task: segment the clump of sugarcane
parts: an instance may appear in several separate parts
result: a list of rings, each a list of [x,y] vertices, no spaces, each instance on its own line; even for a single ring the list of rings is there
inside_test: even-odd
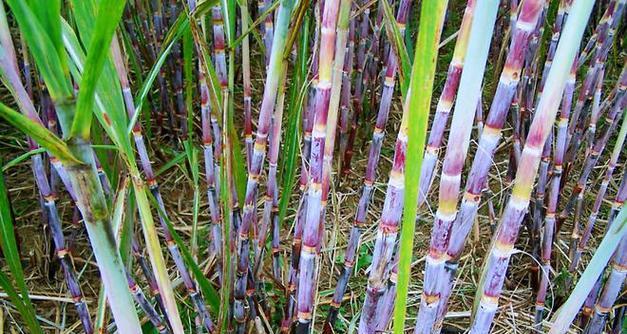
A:
[[[566,204],[564,211],[567,212],[573,205],[579,208],[583,205],[583,192],[586,187],[587,182],[590,175],[605,147],[610,137],[613,133],[621,116],[623,110],[627,102],[624,92],[616,99],[615,104],[606,117],[606,124],[604,133],[595,141],[591,150],[586,158],[581,172],[577,182]],[[569,271],[574,271],[578,260],[575,260],[577,246],[582,236],[582,227],[576,216],[575,218],[573,230],[571,237],[570,250],[571,267]],[[623,71],[623,76],[620,80],[621,91],[627,86],[627,72]],[[563,211],[560,216],[564,218],[565,214]]]
[[[487,178],[495,152],[500,141],[501,132],[520,79],[520,75],[524,60],[524,55],[531,35],[536,26],[545,1],[525,1],[521,6],[520,12],[512,34],[512,39],[504,68],[501,74],[495,95],[479,139],[479,147],[473,161],[459,211],[456,209],[459,184],[453,189],[452,194],[448,194],[450,203],[441,201],[438,208],[439,213],[444,203],[444,215],[452,215],[452,221],[450,226],[442,230],[434,230],[432,237],[432,247],[427,258],[427,269],[431,268],[429,260],[442,261],[446,269],[444,273],[451,278],[439,287],[435,285],[435,291],[430,292],[425,288],[425,297],[433,297],[438,296],[442,300],[437,307],[439,308],[435,325],[440,329],[453,284],[458,260],[461,255],[466,240],[476,216],[482,193],[487,185]],[[438,280],[439,275],[429,276],[427,271],[425,275],[425,287],[432,285],[427,284]],[[447,170],[443,167],[443,176],[441,182],[441,187],[450,183],[448,174],[444,174]],[[458,162],[459,174],[463,165],[463,158]],[[449,158],[444,157],[445,167]],[[469,115],[467,122],[472,122]],[[441,200],[443,195],[441,190]]]
[[[551,267],[551,256],[555,230],[556,230],[556,216],[562,181],[563,163],[566,147],[567,131],[573,96],[575,87],[576,71],[575,65],[573,62],[566,82],[561,105],[557,122],[557,131],[555,137],[555,146],[553,152],[553,156],[552,177],[549,183],[549,194],[546,212],[544,218],[544,225],[540,242],[540,258],[542,270],[540,274],[540,281],[536,295],[535,318],[535,325],[539,326],[542,320],[549,281],[549,275]]]
[[[584,333],[594,333],[593,329],[600,324],[600,322],[605,322],[604,316],[605,310],[601,308],[600,317],[597,316],[596,324],[588,323],[592,316],[597,314],[595,305],[599,296],[599,291],[603,288],[601,275],[596,281],[593,287],[590,291],[583,304],[581,311],[581,326],[585,329]],[[614,220],[618,212],[627,198],[627,177],[623,176],[622,181],[617,191],[608,220],[606,228],[606,234],[614,223]],[[604,327],[602,323],[600,328]],[[600,332],[599,328],[596,332]],[[621,248],[619,247],[617,251]]]
[[[272,49],[265,86],[264,93],[257,126],[257,130],[249,174],[246,187],[245,200],[241,225],[238,231],[237,246],[238,261],[234,293],[235,299],[233,309],[233,314],[239,329],[244,331],[246,320],[245,297],[249,264],[249,232],[256,213],[256,200],[259,178],[265,157],[268,138],[268,134],[270,130],[273,112],[276,104],[278,87],[282,74],[285,70],[284,63],[282,59],[287,39],[287,34],[290,22],[290,17],[294,4],[293,0],[282,0],[277,15],[277,26],[273,36]]]
[[[627,66],[623,68],[623,72],[618,82],[619,92],[610,111],[608,113],[605,119],[605,130],[601,136],[591,143],[592,148],[588,150],[587,156],[579,178],[566,206],[565,210],[572,206],[574,201],[581,202],[588,178],[591,173],[602,153],[610,137],[613,133],[627,103],[627,98],[625,91],[627,88]],[[576,266],[575,253],[576,245],[581,237],[581,228],[579,222],[575,222],[575,229],[571,238],[571,265]],[[599,109],[598,103],[595,103],[594,109]]]
[[[398,231],[402,211],[404,195],[404,182],[405,160],[407,145],[407,116],[404,111],[395,145],[394,157],[392,161],[392,168],[390,172],[381,220],[379,224],[374,248],[371,269],[369,276],[367,289],[359,325],[359,332],[374,333],[376,311],[379,300],[385,288],[387,268],[391,258]]]
[[[48,220],[56,253],[61,263],[68,289],[72,297],[85,333],[93,333],[93,327],[87,305],[84,300],[74,267],[70,259],[69,251],[66,247],[65,238],[63,234],[61,222],[56,204],[57,196],[53,191],[46,173],[42,154],[33,154],[31,158],[33,175],[40,195],[43,199]],[[33,121],[43,126],[43,122],[40,118],[25,87],[20,79],[16,61],[15,53],[11,39],[3,5],[0,3],[0,68],[3,80],[13,93],[17,103],[23,114]],[[27,138],[30,152],[36,150],[40,147],[31,137]]]
[[[583,134],[583,129],[586,116],[585,112],[588,112],[589,108],[583,108],[592,97],[600,71],[603,67],[613,40],[614,34],[609,32],[616,29],[624,10],[626,0],[610,1],[610,2],[596,30],[596,42],[594,55],[587,70],[573,111],[572,120],[569,124],[569,131],[567,141],[568,148],[565,159],[565,173],[568,174],[571,165],[579,148]],[[560,214],[560,219],[564,219],[562,214]]]
[[[315,295],[317,288],[317,260],[322,242],[322,237],[324,229],[327,198],[329,189],[331,161],[333,153],[342,80],[342,71],[348,36],[348,26],[351,0],[343,0],[335,2],[325,2],[322,11],[318,65],[318,83],[314,98],[314,121],[308,174],[307,205],[304,217],[302,249],[300,253],[298,277],[297,298],[297,315],[298,323],[296,327],[296,333],[309,333],[313,315]]]
[[[549,180],[549,175],[553,138],[552,133],[545,144],[540,165],[538,180],[534,196],[535,200],[533,208],[533,213],[531,233],[531,241],[533,245],[533,256],[539,259],[541,251],[541,229],[544,213],[545,194]],[[553,61],[557,44],[563,27],[568,15],[572,1],[568,0],[560,0],[553,26],[542,73],[535,97],[536,103],[543,91],[547,75]],[[538,263],[533,262],[531,272],[532,286],[538,286],[538,277],[539,267]],[[541,313],[536,312],[536,316],[541,316]],[[536,326],[540,320],[536,319]],[[547,278],[541,277],[540,281]],[[544,12],[549,11],[546,8]]]
[[[162,227],[164,236],[169,250],[196,309],[203,322],[204,326],[209,332],[213,331],[213,323],[202,298],[184,262],[180,251],[167,227],[166,218],[159,214],[159,219]],[[146,146],[143,137],[140,123],[136,122],[132,130],[134,140],[141,164],[149,189],[156,200],[160,210],[165,215],[166,211],[155,175],[153,171]],[[132,96],[128,78],[128,72],[120,49],[116,39],[114,39],[112,48],[114,61],[121,85],[126,109],[130,119],[134,119],[136,111]]]
[[[587,111],[593,108],[584,109],[584,105],[593,97],[597,80],[602,79],[599,75],[603,67],[609,51],[614,34],[612,31],[615,30],[624,10],[625,4],[625,0],[619,1],[612,1],[606,10],[597,28],[598,37],[596,41],[595,54],[591,61],[579,92],[578,98],[573,111],[572,121],[569,125],[569,130],[567,142],[568,148],[565,159],[567,173],[580,147],[583,134],[586,115],[581,115],[582,110]],[[572,204],[568,204],[566,208],[560,214],[560,220],[564,220],[572,209]],[[579,194],[581,190],[577,186],[570,196],[571,200]]]
[[[593,206],[592,211],[589,216],[585,227],[582,231],[579,241],[573,252],[570,268],[576,269],[578,264],[578,263],[585,248],[592,235],[592,231],[599,213],[606,192],[613,175],[614,170],[617,164],[620,153],[622,151],[627,133],[627,118],[623,118],[621,129],[617,137],[616,142],[608,163],[608,166],[598,191]]]
[[[363,109],[363,97],[368,81],[365,74],[367,63],[367,41],[369,40],[370,16],[370,7],[366,6],[360,16],[359,27],[355,32],[359,42],[355,55],[355,66],[354,87],[352,95],[352,108],[349,112],[345,121],[345,126],[340,130],[339,151],[339,157],[341,172],[344,175],[348,174],[353,153],[352,149],[356,134],[357,128],[357,121]]]
[[[449,242],[455,234],[453,225],[457,215],[457,204],[462,172],[469,144],[472,127],[468,125],[473,123],[480,94],[483,74],[485,68],[498,8],[498,1],[479,1],[477,5],[470,31],[467,54],[472,54],[473,58],[467,59],[465,68],[461,75],[458,96],[458,102],[455,106],[440,182],[439,203],[434,222],[429,250],[426,260],[424,289],[416,324],[415,333],[430,333],[434,325],[439,322],[438,313],[441,303],[447,303],[440,297],[449,296],[447,292],[442,293],[439,288],[444,285],[441,280],[446,274],[447,253]],[[521,66],[521,54],[525,45],[516,45],[518,32],[521,36],[517,43],[525,42],[529,32],[519,28],[529,26],[534,28],[537,17],[534,13],[540,10],[542,2],[526,1],[527,10],[532,12],[527,17],[532,20],[530,23],[519,20],[516,27],[510,53],[519,56],[509,57],[504,72],[507,76],[502,76],[499,84],[504,86],[513,81],[513,87],[508,92],[510,96],[514,94],[517,75],[507,73],[508,67]],[[494,123],[490,117],[482,133],[482,137],[493,133]],[[509,101],[504,101],[504,112],[509,106]],[[497,94],[496,103],[501,102]],[[491,159],[485,159],[488,166]],[[526,13],[524,6],[522,13]]]
[[[511,196],[508,201],[492,241],[483,270],[481,280],[477,292],[475,306],[471,323],[471,333],[484,333],[489,331],[493,319],[498,307],[498,303],[510,257],[513,251],[513,247],[518,235],[521,223],[527,209],[545,141],[548,137],[552,127],[566,82],[570,68],[574,61],[577,50],[585,29],[583,22],[587,22],[593,7],[593,3],[580,0],[574,0],[569,19],[566,23],[555,53],[555,59],[549,72],[545,84],[546,89],[541,96],[522,151]]]
[[[41,125],[31,122],[6,107],[2,108],[4,117],[15,126],[30,134],[39,133],[38,141],[57,156],[66,169],[76,193],[78,206],[83,216],[111,308],[114,317],[121,331],[136,332],[140,331],[139,321],[126,283],[125,270],[113,239],[107,205],[102,187],[98,179],[90,143],[90,127],[94,98],[95,80],[102,69],[102,60],[106,55],[106,50],[97,50],[98,42],[106,44],[111,41],[115,27],[122,14],[124,2],[116,1],[99,5],[99,9],[108,14],[96,20],[95,26],[101,28],[96,42],[87,43],[91,52],[87,62],[93,82],[83,86],[75,103],[66,57],[61,42],[61,21],[59,12],[51,11],[45,20],[34,14],[33,8],[23,2],[9,1],[8,3],[21,29],[28,31],[25,36],[39,70],[43,77],[58,114],[61,127],[66,140],[64,141],[53,135]],[[50,52],[44,53],[47,48]]]
[[[361,194],[356,212],[355,219],[349,235],[348,245],[344,257],[344,267],[339,277],[329,312],[326,322],[329,326],[333,326],[335,322],[340,305],[353,268],[356,254],[362,229],[366,221],[368,209],[370,204],[376,176],[378,164],[384,137],[384,133],[393,99],[398,61],[394,50],[390,49],[387,62],[381,100],[369,150],[368,160]],[[404,34],[405,26],[410,10],[411,0],[404,0],[400,2],[396,19],[401,34]],[[347,79],[342,85],[342,90],[346,90],[350,89]],[[349,64],[345,60],[345,65]],[[347,109],[347,106],[342,109]]]

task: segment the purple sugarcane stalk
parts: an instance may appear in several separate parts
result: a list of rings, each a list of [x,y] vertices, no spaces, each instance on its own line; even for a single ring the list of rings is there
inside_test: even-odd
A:
[[[384,133],[393,99],[396,73],[398,68],[398,60],[392,49],[390,49],[387,61],[381,100],[375,126],[372,137],[362,192],[351,231],[345,255],[344,266],[339,277],[327,319],[325,325],[330,330],[334,325],[341,302],[344,296],[344,293],[352,272],[362,230],[366,221],[369,204],[370,204],[376,178],[378,164],[384,137]],[[396,21],[400,31],[404,35],[406,21],[410,12],[411,0],[402,0],[399,5]],[[351,88],[343,85],[341,89],[347,89]]]
[[[273,117],[269,139],[268,166],[267,183],[262,220],[257,243],[253,245],[256,249],[255,260],[254,264],[255,271],[260,270],[262,263],[268,233],[271,227],[273,231],[276,224],[275,219],[278,219],[278,201],[279,191],[277,181],[278,160],[281,142],[281,134],[285,95],[285,86],[287,71],[284,70],[281,74],[282,78],[279,84],[277,103]],[[284,68],[287,68],[287,64],[283,64]],[[275,272],[277,279],[279,273]]]
[[[476,301],[471,324],[471,333],[484,333],[489,332],[492,322],[498,308],[498,301],[500,297],[510,258],[516,242],[522,221],[527,211],[530,199],[541,158],[542,150],[552,128],[567,80],[569,69],[573,63],[583,34],[594,3],[583,0],[575,0],[571,12],[571,16],[565,26],[555,54],[555,60],[549,72],[545,85],[548,89],[543,92],[534,115],[516,173],[513,189],[493,238],[484,265],[482,276],[476,296]]]
[[[177,113],[178,119],[179,119],[181,139],[186,140],[188,133],[187,109],[186,111],[185,99],[183,93],[183,75],[182,70],[183,64],[183,60],[181,56],[181,46],[179,42],[175,42],[172,49],[172,57],[167,58],[174,73],[172,81],[172,88],[174,89],[176,104],[176,110],[172,112]],[[173,23],[176,19],[179,11],[176,0],[170,0],[170,18]]]
[[[352,79],[355,68],[355,43],[357,19],[350,20],[348,43],[347,58],[344,63],[345,68],[342,87],[339,126],[339,141],[338,164],[340,171],[343,164],[342,160],[347,149],[348,135],[354,116],[354,111],[351,107],[352,97]]]
[[[614,254],[612,264],[612,268],[601,293],[594,307],[594,314],[584,333],[601,333],[603,330],[612,306],[621,292],[622,287],[627,276],[627,237],[624,236]]]
[[[347,175],[350,170],[350,165],[352,157],[352,146],[357,126],[357,119],[362,112],[363,95],[365,86],[364,79],[364,73],[366,65],[366,51],[370,25],[369,22],[370,8],[366,7],[360,16],[359,27],[356,32],[358,39],[358,46],[356,51],[355,68],[354,89],[352,97],[352,111],[349,118],[346,121],[346,129],[342,128],[340,135],[339,148],[340,165],[342,175]]]
[[[211,243],[211,253],[216,259],[216,271],[218,274],[218,281],[220,285],[223,283],[222,270],[222,255],[221,257],[222,243],[221,224],[222,220],[216,186],[216,164],[213,143],[211,114],[209,102],[209,91],[206,80],[203,66],[199,63],[199,75],[201,102],[201,124],[202,134],[203,152],[205,164],[205,180],[207,187],[207,193],[211,223],[211,232],[212,236]]]
[[[456,208],[465,151],[449,157],[449,152],[456,153],[451,147],[460,146],[458,141],[448,141],[454,145],[449,145],[444,163],[440,188],[440,202],[432,236],[430,250],[426,261],[425,286],[415,333],[423,333],[432,329],[427,324],[430,318],[436,316],[433,324],[438,330],[441,326],[454,280],[457,263],[475,218],[483,190],[487,185],[487,178],[493,157],[501,137],[501,131],[518,84],[526,50],[529,42],[529,38],[536,26],[544,5],[544,0],[527,0],[523,4],[513,32],[511,44],[492,104],[479,140],[479,146],[470,171],[460,209]],[[451,137],[456,130],[456,122],[451,125]],[[449,275],[450,279],[441,279]],[[457,126],[464,127],[460,122]],[[459,156],[456,161],[452,159]],[[470,138],[465,136],[466,141]]]
[[[340,6],[340,1],[330,1],[323,6],[321,23],[318,74],[318,83],[314,99],[314,120],[309,165],[307,205],[303,230],[302,244],[299,265],[299,271],[297,295],[297,316],[298,320],[297,333],[308,333],[310,329],[314,304],[316,285],[316,260],[321,242],[320,237],[324,227],[323,210],[323,202],[327,202],[323,195],[323,165],[327,126],[332,87],[332,69],[335,53],[336,27]]]
[[[162,215],[159,215],[159,220],[163,229],[163,233],[169,250],[191,298],[194,303],[196,309],[200,316],[207,331],[212,332],[214,328],[211,318],[207,310],[201,295],[197,289],[193,280],[187,269],[182,257],[180,251],[168,229],[166,221]],[[136,148],[140,159],[140,162],[150,190],[156,200],[162,212],[166,214],[165,206],[160,193],[159,186],[152,168],[148,153],[142,133],[140,123],[136,122],[132,130]],[[114,57],[114,62],[122,87],[122,91],[126,108],[130,119],[133,119],[136,111],[131,92],[128,79],[128,73],[117,41],[112,42],[112,49]]]
[[[271,50],[272,50],[274,29],[274,23],[273,14],[269,13],[266,17],[264,21],[264,31],[263,38],[265,49],[265,60],[266,68],[270,64]],[[271,0],[263,0],[259,2],[263,4],[263,12],[264,12],[273,5]]]
[[[421,171],[419,203],[424,203],[431,186],[440,148],[442,143],[447,122],[454,102],[463,68],[466,55],[468,41],[476,0],[468,0],[460,27],[452,59],[448,68],[447,77],[440,96],[432,123],[422,164]]]
[[[245,297],[249,263],[249,232],[256,215],[256,201],[259,178],[262,168],[267,148],[268,136],[270,130],[273,112],[277,98],[278,86],[285,70],[284,63],[282,57],[285,47],[291,12],[294,4],[294,0],[283,0],[278,8],[277,29],[274,33],[270,63],[268,69],[264,92],[260,113],[250,169],[247,181],[242,221],[237,234],[237,251],[238,257],[236,278],[234,292],[235,297],[233,314],[239,330],[244,329],[246,320]]]
[[[534,325],[539,326],[542,320],[549,281],[549,275],[551,268],[551,257],[556,221],[556,215],[560,193],[563,161],[565,153],[566,147],[567,130],[574,92],[576,79],[576,68],[574,63],[570,71],[566,84],[559,113],[559,118],[557,122],[557,131],[553,156],[553,166],[552,177],[549,186],[549,194],[546,213],[544,219],[544,227],[542,231],[540,251],[541,271],[540,282],[536,296],[535,317]]]

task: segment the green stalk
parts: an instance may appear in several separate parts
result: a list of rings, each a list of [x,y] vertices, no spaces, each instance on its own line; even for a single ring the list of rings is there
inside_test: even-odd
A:
[[[433,85],[438,53],[438,47],[448,1],[436,0],[424,0],[422,3],[419,30],[407,97],[404,106],[408,115],[408,123],[413,125],[408,128],[408,143],[406,161],[406,176],[405,180],[406,194],[404,201],[404,215],[400,238],[397,295],[394,312],[394,334],[403,334],[407,309],[407,296],[411,271],[411,265],[420,179],[420,173],[423,157],[432,95]]]

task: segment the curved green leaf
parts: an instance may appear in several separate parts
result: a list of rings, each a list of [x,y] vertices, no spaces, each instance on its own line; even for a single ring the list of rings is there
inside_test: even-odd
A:
[[[99,77],[102,72],[105,61],[110,53],[110,45],[116,28],[122,16],[126,0],[109,0],[107,1],[101,1],[98,8],[98,13],[94,27],[94,33],[90,41],[85,66],[80,84],[75,117],[74,117],[70,134],[71,137],[78,136],[85,140],[89,139],[96,87]]]
[[[4,118],[9,123],[27,135],[34,139],[37,143],[48,150],[51,154],[59,159],[65,166],[69,166],[81,164],[81,163],[70,151],[67,145],[63,141],[41,125],[33,121],[12,109],[1,103],[0,104],[0,117]]]
[[[11,204],[9,201],[8,194],[2,173],[0,171],[0,244],[6,261],[9,267],[13,277],[21,293],[21,299],[14,289],[8,277],[0,271],[0,284],[23,317],[27,325],[32,333],[44,333],[36,320],[35,309],[28,295],[28,288],[27,288],[15,237],[13,221],[11,213]]]

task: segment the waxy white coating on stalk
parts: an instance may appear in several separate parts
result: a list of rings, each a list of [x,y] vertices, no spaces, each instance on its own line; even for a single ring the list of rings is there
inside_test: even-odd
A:
[[[438,289],[438,278],[442,278],[444,267],[445,257],[451,225],[457,214],[457,204],[462,172],[469,144],[472,127],[476,111],[476,107],[480,98],[482,80],[486,65],[491,39],[499,4],[499,0],[478,0],[473,21],[471,26],[467,53],[474,56],[466,60],[465,68],[461,75],[457,99],[460,103],[455,105],[451,127],[440,182],[439,203],[433,227],[429,252],[427,256],[425,278],[425,285],[421,300],[420,308],[414,333],[431,333],[440,300]]]
[[[483,333],[489,331],[495,312],[494,305],[498,300],[505,277],[505,273],[509,260],[509,256],[499,256],[499,249],[511,249],[518,236],[521,221],[528,204],[540,161],[540,154],[556,116],[559,105],[569,72],[585,29],[583,22],[587,22],[593,7],[594,3],[586,0],[575,0],[571,12],[571,17],[566,24],[555,54],[555,60],[549,73],[546,82],[547,89],[542,94],[532,123],[529,129],[527,140],[521,156],[511,197],[508,202],[493,239],[487,261],[484,266],[481,282],[477,294],[477,302],[473,315],[471,333]]]

